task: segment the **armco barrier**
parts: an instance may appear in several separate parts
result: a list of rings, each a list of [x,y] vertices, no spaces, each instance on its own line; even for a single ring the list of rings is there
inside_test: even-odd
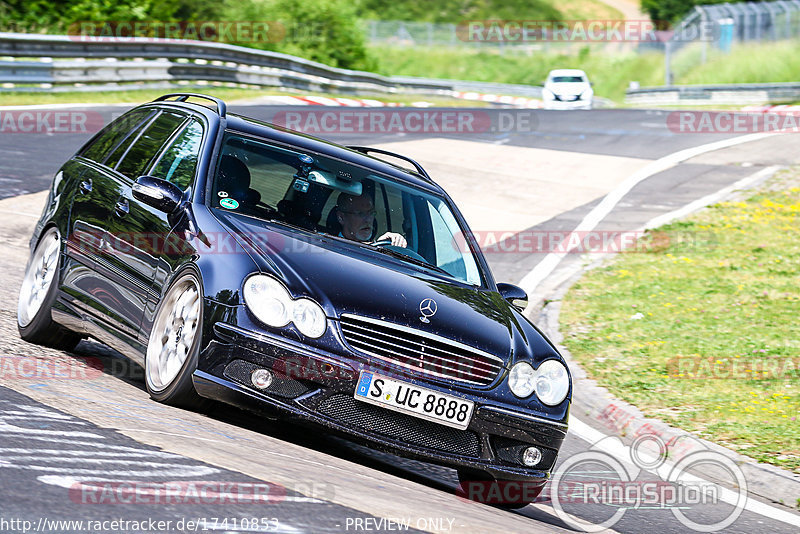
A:
[[[792,82],[784,83],[750,84],[695,85],[652,87],[626,90],[626,103],[640,105],[734,105],[767,104],[796,101],[800,100],[800,83]]]
[[[165,82],[170,83],[204,81],[314,91],[356,94],[395,93],[452,96],[454,92],[474,91],[537,98],[541,98],[541,87],[405,77],[388,77],[366,72],[336,68],[289,55],[214,42],[142,38],[95,38],[85,41],[76,36],[0,33],[0,83],[5,91],[57,86],[78,85],[81,90],[106,89],[112,84]]]

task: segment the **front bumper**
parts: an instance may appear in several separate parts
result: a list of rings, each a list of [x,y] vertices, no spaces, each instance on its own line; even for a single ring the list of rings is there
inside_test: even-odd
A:
[[[574,110],[581,109],[585,110],[592,109],[592,100],[581,100],[567,101],[549,100],[545,99],[544,101],[543,108],[547,110]]]
[[[553,421],[522,412],[513,407],[490,403],[478,395],[466,397],[476,402],[476,408],[467,430],[459,430],[356,400],[353,395],[361,368],[368,368],[366,361],[361,365],[281,337],[248,331],[223,323],[215,323],[214,338],[203,351],[193,378],[195,388],[201,396],[218,400],[251,411],[286,416],[302,423],[322,426],[330,431],[377,449],[460,469],[487,472],[499,479],[512,480],[547,481],[567,431],[566,422]],[[249,383],[250,372],[257,368],[271,369],[276,377],[272,384],[262,392]],[[522,451],[529,446],[537,446],[544,456],[537,466],[528,467],[521,463]],[[423,387],[448,392],[423,380],[418,381],[402,378]]]

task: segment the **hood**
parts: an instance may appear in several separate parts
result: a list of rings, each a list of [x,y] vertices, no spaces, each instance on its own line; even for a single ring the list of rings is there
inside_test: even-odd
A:
[[[560,83],[550,82],[545,85],[545,88],[557,95],[574,96],[580,95],[590,88],[589,84],[585,82],[558,82]]]
[[[275,224],[217,210],[217,219],[241,240],[246,240],[253,256],[262,272],[276,275],[287,283],[294,297],[309,296],[321,304],[330,318],[335,320],[348,313],[387,321],[417,329],[473,346],[507,360],[513,353],[514,340],[524,339],[516,311],[497,292],[466,286],[423,271],[396,258],[356,245],[320,236],[309,235]],[[423,322],[420,307],[424,299],[434,299],[437,310]]]

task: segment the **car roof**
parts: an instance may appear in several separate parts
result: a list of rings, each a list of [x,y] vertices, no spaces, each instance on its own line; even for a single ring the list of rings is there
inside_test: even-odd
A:
[[[583,70],[575,69],[557,69],[550,71],[549,76],[553,77],[554,76],[587,76]]]
[[[446,195],[443,189],[429,178],[423,177],[415,172],[339,144],[242,115],[233,113],[225,113],[226,129],[237,131],[289,146],[301,148],[323,155],[351,162],[417,187],[439,195]],[[141,106],[170,107],[193,111],[208,116],[218,116],[214,109],[198,103],[172,100],[163,100],[146,103]]]
[[[269,123],[250,118],[239,114],[227,113],[227,130],[233,130],[267,139],[278,143],[301,148],[323,155],[348,161],[363,166],[379,173],[393,177],[412,185],[441,195],[445,191],[437,184],[413,172],[339,144]]]

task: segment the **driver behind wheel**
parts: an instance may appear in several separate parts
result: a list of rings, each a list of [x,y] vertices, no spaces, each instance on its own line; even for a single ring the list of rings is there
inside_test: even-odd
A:
[[[341,227],[340,236],[353,240],[364,242],[370,241],[372,235],[376,213],[372,199],[367,195],[356,196],[346,193],[341,193],[337,199],[336,210],[336,216]],[[390,240],[392,246],[407,247],[407,242],[404,236],[398,233],[387,232],[377,238],[377,241]]]

